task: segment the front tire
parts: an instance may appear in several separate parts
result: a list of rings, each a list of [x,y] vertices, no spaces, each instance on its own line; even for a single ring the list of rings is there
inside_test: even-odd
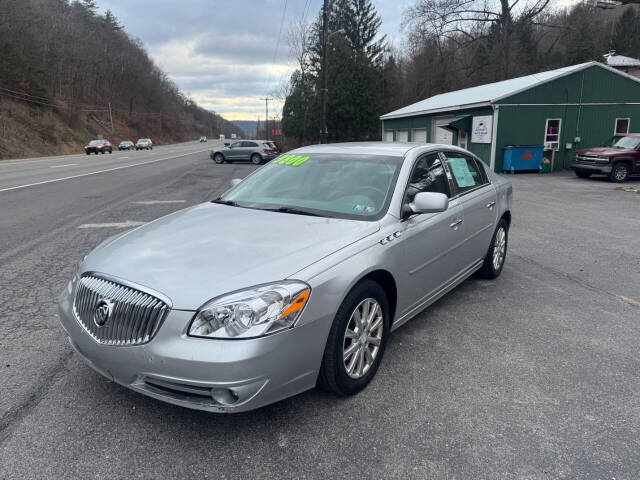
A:
[[[223,164],[225,161],[224,156],[220,153],[216,153],[213,158],[214,162],[217,164]]]
[[[251,156],[251,163],[255,165],[260,165],[262,162],[262,157],[258,154],[256,153]]]
[[[610,175],[610,179],[612,182],[621,183],[625,182],[628,178],[629,174],[629,166],[623,162],[619,162],[614,165]]]
[[[334,319],[327,341],[318,380],[319,387],[341,396],[353,395],[365,388],[375,375],[382,359],[390,331],[390,317],[388,301],[384,290],[379,284],[371,280],[364,280],[354,287],[341,304]]]
[[[499,276],[503,268],[506,257],[508,242],[508,234],[509,226],[503,217],[498,223],[496,228],[482,267],[478,272],[479,276],[486,279],[494,279]]]
[[[580,178],[589,178],[592,174],[593,173],[585,170],[576,169],[575,172],[576,176],[577,176]]]

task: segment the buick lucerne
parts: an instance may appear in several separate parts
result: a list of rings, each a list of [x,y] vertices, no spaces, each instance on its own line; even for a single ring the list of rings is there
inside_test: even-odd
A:
[[[505,261],[511,217],[512,184],[494,173],[470,152],[450,145],[379,143],[312,145],[281,155],[257,170],[216,199],[174,213],[105,240],[83,259],[76,273],[59,298],[60,320],[74,349],[92,368],[113,381],[143,394],[181,406],[217,412],[247,411],[289,397],[318,385],[338,395],[354,395],[369,383],[380,366],[390,333],[473,274],[492,279],[500,274]]]

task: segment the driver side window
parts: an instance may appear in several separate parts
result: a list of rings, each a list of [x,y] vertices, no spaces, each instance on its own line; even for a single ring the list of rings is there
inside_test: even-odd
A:
[[[419,159],[415,165],[408,184],[407,193],[407,202],[412,202],[416,194],[420,192],[432,192],[443,193],[450,197],[449,183],[439,155],[437,153],[427,155]]]
[[[230,148],[237,148],[241,146],[242,142],[235,142],[230,145]]]

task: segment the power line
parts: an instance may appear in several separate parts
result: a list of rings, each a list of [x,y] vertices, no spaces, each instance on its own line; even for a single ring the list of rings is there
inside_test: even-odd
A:
[[[274,52],[272,63],[275,63],[275,58],[276,60],[277,53],[279,46],[281,35],[287,7],[288,0],[285,0],[284,7],[281,19],[276,45]]]
[[[306,18],[307,10],[310,4],[310,0],[306,0],[305,6],[304,6],[301,19],[304,24]]]

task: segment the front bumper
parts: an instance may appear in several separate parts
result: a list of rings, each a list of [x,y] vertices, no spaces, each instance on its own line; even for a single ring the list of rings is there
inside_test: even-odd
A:
[[[111,346],[98,343],[88,334],[76,319],[72,308],[73,288],[71,282],[59,298],[60,320],[75,351],[94,369],[111,380],[140,393],[166,402],[190,408],[215,412],[238,412],[250,410],[278,401],[314,387],[321,361],[327,332],[323,321],[313,321],[280,333],[256,339],[234,340],[223,340],[188,337],[186,332],[194,311],[171,310],[156,335],[149,343],[133,346]]]
[[[570,168],[574,169],[584,170],[593,172],[597,172],[607,174],[611,173],[612,168],[611,164],[603,164],[585,163],[575,162],[575,161],[571,163]]]

